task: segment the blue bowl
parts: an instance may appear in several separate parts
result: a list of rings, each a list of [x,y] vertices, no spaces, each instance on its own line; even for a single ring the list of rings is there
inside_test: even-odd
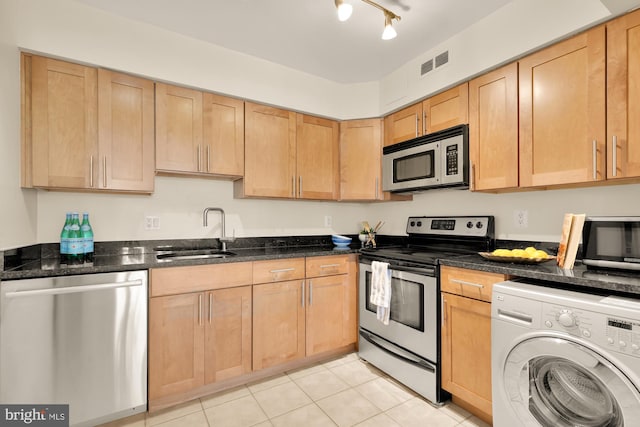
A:
[[[348,237],[339,235],[332,235],[332,241],[336,246],[341,247],[347,247],[351,243],[352,239]]]

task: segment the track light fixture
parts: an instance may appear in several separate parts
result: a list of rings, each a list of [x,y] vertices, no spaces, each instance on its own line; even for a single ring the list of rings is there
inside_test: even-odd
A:
[[[394,38],[398,35],[392,25],[393,18],[400,21],[401,17],[371,0],[360,0],[383,11],[385,24],[382,36],[382,40],[389,40]],[[353,9],[351,5],[343,0],[335,0],[335,4],[337,9],[338,18],[340,21],[344,21],[348,20],[352,13]]]

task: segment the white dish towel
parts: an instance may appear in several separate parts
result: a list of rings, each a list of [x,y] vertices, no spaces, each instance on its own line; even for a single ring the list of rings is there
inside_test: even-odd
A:
[[[391,272],[388,268],[389,264],[384,262],[372,261],[371,265],[372,271],[371,283],[370,302],[377,306],[377,319],[379,320],[385,325],[389,325],[391,293]]]

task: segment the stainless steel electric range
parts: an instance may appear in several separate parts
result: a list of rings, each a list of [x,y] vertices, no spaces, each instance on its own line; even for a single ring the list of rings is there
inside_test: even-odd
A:
[[[449,396],[440,386],[440,321],[441,315],[439,273],[439,259],[493,250],[495,246],[494,216],[470,216],[426,217],[409,217],[406,230],[408,235],[405,245],[370,249],[362,249],[360,258],[359,301],[359,356],[436,404],[444,402]],[[391,275],[391,296],[389,325],[384,325],[376,316],[377,307],[370,302],[372,269],[371,261],[387,262]]]

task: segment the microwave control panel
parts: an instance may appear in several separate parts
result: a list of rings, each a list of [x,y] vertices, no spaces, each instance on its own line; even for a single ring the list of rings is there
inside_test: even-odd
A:
[[[457,175],[459,170],[458,157],[458,144],[454,144],[446,146],[446,176],[453,175]]]

